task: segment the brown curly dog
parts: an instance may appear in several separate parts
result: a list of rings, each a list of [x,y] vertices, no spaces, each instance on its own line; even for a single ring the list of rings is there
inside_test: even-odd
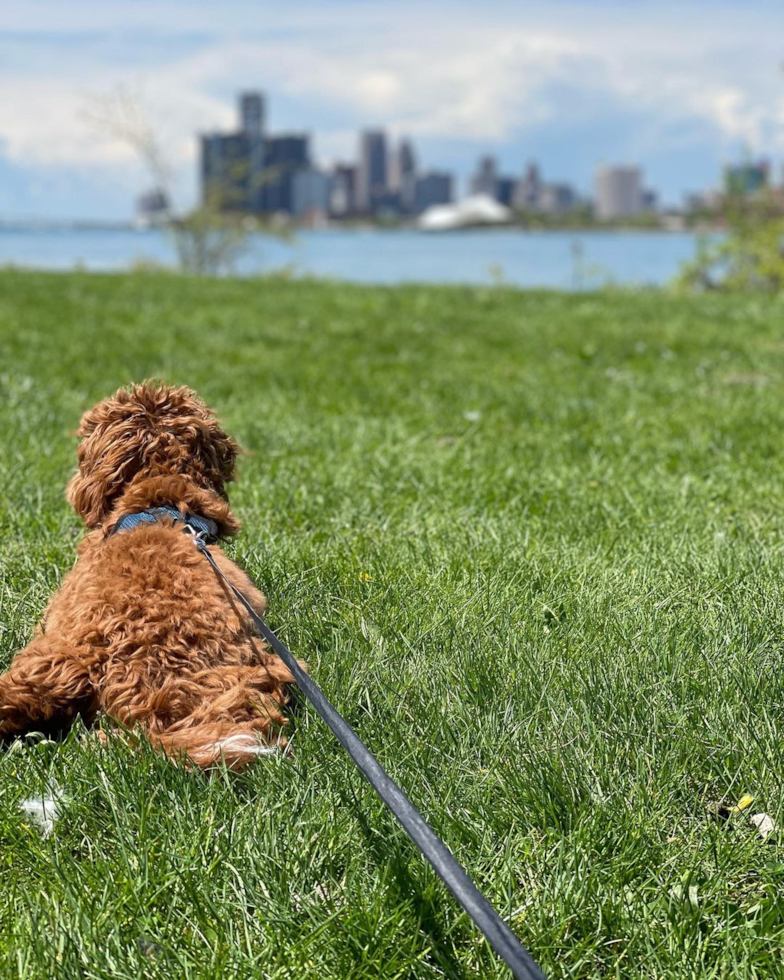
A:
[[[64,729],[79,715],[89,724],[101,712],[132,730],[140,728],[154,746],[204,768],[220,760],[237,769],[281,741],[276,732],[286,722],[281,712],[292,676],[280,660],[264,648],[245,612],[229,595],[175,514],[119,531],[118,522],[156,507],[176,509],[184,520],[212,522],[216,537],[234,534],[240,528],[229,508],[224,486],[233,479],[238,447],[191,389],[147,383],[120,390],[84,415],[79,430],[78,471],[69,484],[67,498],[90,530],[79,547],[77,562],[50,603],[30,645],[16,655],[8,671],[0,677],[0,738],[8,738],[31,730]],[[267,602],[245,574],[215,546],[210,549],[229,580],[245,593],[257,613],[263,614]]]

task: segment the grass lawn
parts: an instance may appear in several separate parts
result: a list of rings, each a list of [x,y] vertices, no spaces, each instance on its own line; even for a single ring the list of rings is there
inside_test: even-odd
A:
[[[44,275],[7,271],[0,274],[0,666],[27,640],[48,598],[70,566],[82,530],[62,494],[75,460],[72,432],[82,411],[126,381],[155,376],[195,386],[248,451],[231,501],[245,528],[229,549],[269,595],[269,619],[440,833],[551,977],[772,977],[784,970],[784,856],[775,836],[762,842],[746,814],[763,811],[784,822],[783,757],[784,303],[763,299],[616,294],[569,296],[485,288],[376,288],[270,281],[195,281],[168,276]],[[87,732],[0,755],[0,978],[487,978],[507,975],[311,711],[305,706],[292,721],[294,757],[208,778],[119,745],[100,752]],[[60,819],[45,840],[18,804],[55,781],[65,794]],[[715,809],[753,794],[750,811],[723,819]]]

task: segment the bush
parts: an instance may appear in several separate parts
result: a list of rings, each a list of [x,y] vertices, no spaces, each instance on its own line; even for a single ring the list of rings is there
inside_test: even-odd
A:
[[[726,211],[727,235],[719,241],[711,241],[704,237],[699,242],[696,257],[682,267],[676,284],[682,288],[703,291],[712,290],[778,293],[784,289],[784,220],[780,208],[768,194],[756,199],[729,197]]]

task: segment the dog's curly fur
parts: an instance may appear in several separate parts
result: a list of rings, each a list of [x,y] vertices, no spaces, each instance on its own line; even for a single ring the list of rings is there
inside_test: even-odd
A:
[[[223,431],[211,412],[191,389],[152,382],[120,390],[84,415],[79,430],[78,471],[68,486],[67,498],[90,530],[80,546],[76,563],[49,605],[31,643],[15,657],[8,671],[0,677],[0,737],[7,738],[32,730],[67,727],[79,714],[88,724],[102,713],[132,730],[139,729],[162,751],[205,768],[221,759],[237,769],[268,750],[263,744],[278,741],[291,673],[254,633],[249,616],[231,597],[187,534],[167,520],[112,535],[119,517],[165,503],[215,521],[222,536],[233,534],[240,528],[229,508],[225,487],[234,477],[238,445]],[[244,592],[259,615],[264,613],[266,599],[216,545],[210,549],[228,580]]]

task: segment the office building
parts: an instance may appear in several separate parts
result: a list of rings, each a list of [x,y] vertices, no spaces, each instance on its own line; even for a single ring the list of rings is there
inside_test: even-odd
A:
[[[642,176],[639,168],[630,166],[601,166],[596,170],[595,189],[595,210],[597,218],[604,220],[631,217],[641,214],[643,210],[643,197]]]
[[[292,213],[294,205],[293,184],[295,173],[311,168],[309,138],[306,134],[266,135],[265,100],[259,92],[244,92],[239,99],[239,129],[236,133],[203,135],[201,139],[201,164],[202,198],[205,205],[223,211],[238,211],[256,214]]]
[[[265,155],[264,141],[266,109],[264,96],[257,92],[245,92],[240,95],[240,115],[241,131],[248,143],[248,210],[258,213],[264,211],[263,196],[263,175]]]
[[[370,214],[376,213],[382,206],[388,195],[388,164],[385,132],[379,130],[367,130],[360,135],[360,151],[356,185],[356,205],[359,212]]]
[[[315,168],[297,170],[294,174],[292,182],[292,213],[297,219],[302,220],[315,221],[325,218],[329,214],[331,190],[331,178],[327,173]]]
[[[205,207],[220,211],[250,211],[250,144],[244,133],[226,135],[218,134],[204,135],[201,139],[201,168],[202,200]]]
[[[338,218],[352,216],[356,211],[356,186],[357,168],[349,164],[336,164],[333,168],[331,178],[330,202],[329,213]]]
[[[489,155],[480,158],[477,171],[472,177],[470,181],[470,193],[473,195],[487,195],[496,200],[497,194],[497,183],[498,179],[496,162],[494,157]]]
[[[405,214],[413,213],[415,206],[416,180],[416,159],[413,144],[408,140],[402,139],[394,156],[390,169],[389,182],[390,189],[398,195],[400,211]]]
[[[253,92],[245,92],[240,95],[240,109],[241,131],[251,137],[263,137],[265,130],[265,120],[266,114],[264,97],[261,93]]]
[[[451,174],[437,171],[431,171],[418,177],[415,182],[414,210],[418,215],[431,206],[451,203],[453,199],[453,178]]]
[[[261,195],[264,213],[273,214],[282,212],[293,213],[294,205],[294,179],[297,172],[311,168],[309,138],[306,134],[284,134],[278,136],[268,137],[265,142],[264,168],[262,178]]]
[[[531,161],[526,167],[523,177],[516,184],[512,197],[511,206],[520,211],[531,212],[539,210],[542,181],[538,165]]]
[[[511,207],[515,189],[518,182],[514,178],[506,176],[500,176],[496,179],[495,186],[495,199],[500,203],[507,207]]]
[[[578,198],[573,188],[569,184],[555,183],[544,183],[540,185],[534,210],[547,215],[560,215],[574,209],[578,203]]]

